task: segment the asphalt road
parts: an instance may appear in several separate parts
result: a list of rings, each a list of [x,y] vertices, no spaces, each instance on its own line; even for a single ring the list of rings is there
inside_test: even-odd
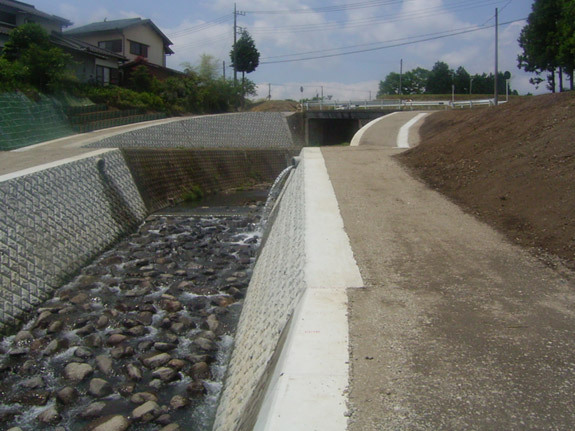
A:
[[[572,430],[575,423],[575,281],[572,275],[556,272],[525,251],[507,242],[502,236],[411,176],[392,156],[401,150],[392,149],[398,128],[410,118],[402,114],[380,123],[358,147],[326,148],[322,150],[353,251],[366,285],[364,289],[349,290],[350,348],[350,431],[391,430]]]

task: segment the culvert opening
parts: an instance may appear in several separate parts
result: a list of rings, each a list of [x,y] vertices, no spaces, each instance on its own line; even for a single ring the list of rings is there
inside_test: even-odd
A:
[[[233,336],[262,235],[261,219],[267,194],[260,188],[211,195],[187,209],[185,205],[151,214],[141,227],[80,271],[80,275],[54,293],[54,297],[41,305],[19,332],[3,339],[0,345],[0,390],[3,402],[0,406],[0,423],[3,428],[41,429],[62,426],[69,430],[83,430],[98,423],[129,423],[130,429],[151,430],[170,424],[178,424],[181,429],[199,430],[210,429],[233,341]]]

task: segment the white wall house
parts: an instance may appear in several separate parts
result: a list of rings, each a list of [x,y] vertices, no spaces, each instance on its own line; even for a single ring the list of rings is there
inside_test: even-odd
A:
[[[28,23],[35,23],[41,25],[49,34],[53,32],[62,32],[63,27],[71,26],[72,22],[64,18],[39,11],[32,5],[18,1],[10,0],[0,0],[0,49],[2,48],[9,37],[11,30],[21,25]]]
[[[128,19],[97,22],[66,31],[65,34],[121,55],[132,61],[142,57],[148,62],[162,67],[166,67],[166,56],[174,53],[169,46],[173,44],[150,19],[133,18]]]

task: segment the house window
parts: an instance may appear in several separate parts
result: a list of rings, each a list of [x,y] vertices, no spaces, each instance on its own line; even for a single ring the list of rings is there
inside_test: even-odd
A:
[[[111,84],[118,85],[119,81],[119,70],[102,66],[96,66],[96,79],[99,84],[106,85]]]
[[[7,13],[9,12],[0,11],[0,22],[13,25],[16,25],[16,16],[15,14]]]
[[[135,55],[144,57],[148,57],[148,46],[137,42],[131,41],[130,42],[130,53]]]
[[[118,40],[114,40],[102,41],[98,42],[98,47],[104,49],[114,52],[122,52],[122,40],[120,39],[116,39]]]

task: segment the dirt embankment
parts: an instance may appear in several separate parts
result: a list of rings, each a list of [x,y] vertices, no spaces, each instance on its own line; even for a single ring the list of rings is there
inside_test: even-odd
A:
[[[575,268],[575,92],[517,99],[500,107],[478,110],[437,112],[428,117],[421,129],[421,145],[398,156],[399,160],[410,168],[429,185],[443,193],[466,209],[505,233],[512,241],[539,251],[541,256],[559,256],[571,269]]]
[[[273,100],[256,103],[249,111],[256,112],[294,112],[298,110],[298,103],[293,101],[285,100]]]

